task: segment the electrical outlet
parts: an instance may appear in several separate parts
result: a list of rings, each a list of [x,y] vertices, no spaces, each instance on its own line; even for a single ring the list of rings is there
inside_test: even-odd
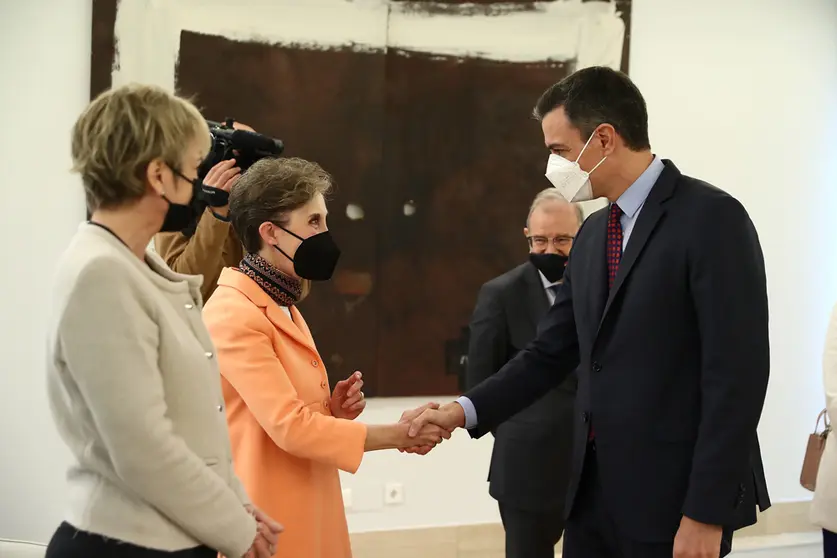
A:
[[[404,504],[404,488],[402,483],[396,482],[390,482],[385,485],[384,494],[384,504],[389,506],[400,505]]]
[[[352,490],[347,488],[342,489],[342,495],[344,510],[352,510]]]

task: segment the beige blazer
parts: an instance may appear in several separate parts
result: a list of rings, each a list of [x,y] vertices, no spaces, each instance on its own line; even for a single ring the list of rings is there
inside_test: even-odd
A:
[[[837,434],[832,432],[827,440],[825,450],[820,464],[816,487],[811,509],[811,519],[813,523],[833,532],[837,532]],[[827,412],[832,421],[837,419],[837,305],[832,311],[827,331],[823,359],[823,375]]]
[[[76,459],[67,474],[70,501],[65,519],[76,528],[145,547],[167,551],[183,550],[203,544],[234,558],[247,552],[256,534],[256,523],[243,506],[249,501],[233,470],[218,367],[212,344],[201,317],[200,278],[174,274],[156,254],[147,252],[145,265],[116,237],[97,225],[83,224],[58,263],[49,335],[47,377],[50,406],[59,432]]]

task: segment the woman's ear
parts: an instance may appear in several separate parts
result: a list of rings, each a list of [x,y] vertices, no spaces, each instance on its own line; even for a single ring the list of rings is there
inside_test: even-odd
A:
[[[146,166],[144,179],[157,194],[163,196],[166,192],[164,181],[164,174],[168,169],[164,162],[160,159],[154,159]]]
[[[258,229],[263,245],[274,245],[276,242],[275,236],[276,232],[276,226],[272,223],[266,221],[261,224]]]

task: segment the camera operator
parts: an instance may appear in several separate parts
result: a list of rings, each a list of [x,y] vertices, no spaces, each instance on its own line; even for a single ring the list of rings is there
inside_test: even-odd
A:
[[[242,245],[230,225],[228,215],[229,205],[221,207],[208,206],[202,211],[194,231],[157,233],[154,239],[154,248],[174,272],[190,275],[203,275],[203,283],[200,291],[205,302],[215,290],[222,268],[227,267],[237,267],[243,256]],[[204,185],[230,192],[241,174],[241,170],[235,159],[226,159],[214,165],[203,180]],[[232,127],[237,130],[256,131],[246,124],[233,122]]]

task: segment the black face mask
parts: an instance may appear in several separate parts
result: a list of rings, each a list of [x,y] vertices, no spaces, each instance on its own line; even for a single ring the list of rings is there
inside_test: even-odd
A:
[[[302,241],[297,250],[293,259],[277,246],[273,246],[294,264],[294,271],[301,278],[316,281],[325,281],[331,278],[336,267],[341,252],[328,231],[317,234],[304,239],[285,228],[277,224],[284,231]]]
[[[555,254],[545,253],[541,254],[531,253],[529,257],[531,263],[552,283],[556,283],[562,279],[568,259],[568,257],[560,254]]]
[[[164,195],[161,196],[169,205],[160,232],[176,232],[181,231],[189,225],[196,217],[196,211],[193,203],[199,190],[201,183],[199,179],[190,179],[186,177],[176,169],[172,168],[173,173],[178,177],[189,182],[192,186],[192,195],[189,202],[185,204],[181,204],[173,202]]]
[[[221,207],[228,203],[228,193],[220,189],[203,185],[201,178],[190,179],[175,169],[172,169],[175,175],[190,183],[192,187],[192,196],[188,204],[180,204],[172,202],[163,195],[163,199],[167,201],[169,206],[160,232],[180,232],[196,222],[202,211],[199,207],[199,203],[215,207]]]
[[[191,203],[187,204],[181,204],[173,203],[164,196],[163,198],[169,203],[169,207],[164,219],[160,232],[179,232],[187,228],[195,219],[197,214],[195,209]]]

